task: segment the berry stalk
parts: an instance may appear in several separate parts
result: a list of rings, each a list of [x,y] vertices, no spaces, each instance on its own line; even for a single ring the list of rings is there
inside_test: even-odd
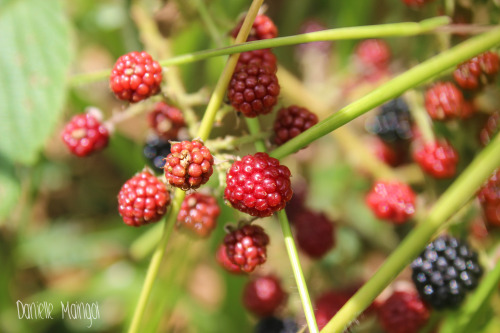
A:
[[[155,280],[170,236],[172,232],[181,205],[185,196],[185,192],[179,189],[176,189],[175,196],[163,227],[163,231],[162,236],[154,252],[149,265],[141,292],[128,332],[131,333],[139,332],[139,327]]]
[[[397,97],[406,91],[419,85],[436,75],[461,63],[499,44],[500,42],[500,29],[496,29],[472,38],[458,45],[431,58],[403,73],[354,102],[348,105],[311,128],[305,132],[290,140],[273,151],[270,156],[280,159],[297,151],[310,144],[317,139],[335,130],[379,105]]]
[[[394,37],[413,36],[432,32],[437,28],[445,26],[450,23],[449,17],[435,17],[418,22],[408,22],[366,26],[330,29],[322,31],[277,38],[255,41],[244,43],[245,39],[235,42],[237,45],[191,53],[167,59],[159,62],[164,67],[190,63],[218,56],[228,55],[248,51],[267,48],[271,48],[320,41],[379,38],[384,37]],[[106,79],[110,73],[110,69],[74,75],[70,80],[70,85],[79,85],[89,83]]]
[[[162,237],[156,248],[149,265],[145,280],[140,294],[138,303],[135,309],[130,328],[128,332],[133,333],[138,332],[141,321],[155,280],[162,260],[169,237],[173,229],[176,219],[185,196],[185,192],[180,189],[176,189],[174,199],[164,226]],[[203,140],[207,139],[213,126],[215,115],[221,104],[229,81],[236,64],[239,54],[230,57],[218,82],[208,105],[198,132],[198,136]],[[258,13],[258,11],[264,0],[253,0],[239,33],[236,39],[236,43],[245,41],[250,31],[253,22]]]
[[[312,333],[319,333],[312,305],[302,269],[288,219],[285,210],[281,210],[277,214],[283,234],[288,256],[294,275],[296,283],[298,289],[309,330]],[[246,122],[251,134],[255,134],[260,132],[260,126],[257,118],[251,118],[245,117]],[[266,152],[265,144],[263,140],[259,140],[255,142],[256,149],[260,152]]]
[[[417,226],[401,243],[372,277],[344,306],[323,329],[322,333],[340,333],[364,310],[370,305],[377,295],[381,293],[391,282],[419,253],[427,244],[431,240],[432,236],[442,228],[444,223],[468,201],[494,170],[500,166],[500,136],[497,136],[471,163],[450,187],[443,193],[427,216]]]

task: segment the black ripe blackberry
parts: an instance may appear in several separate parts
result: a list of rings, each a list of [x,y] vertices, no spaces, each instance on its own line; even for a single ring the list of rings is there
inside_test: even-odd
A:
[[[294,333],[298,331],[298,327],[296,323],[292,319],[288,319],[282,320],[278,318],[272,316],[261,319],[258,323],[255,328],[254,333]]]
[[[434,308],[438,310],[448,308],[453,308],[458,307],[465,297],[467,292],[476,288],[478,281],[482,274],[482,270],[478,262],[477,253],[471,250],[469,246],[464,242],[450,236],[441,236],[428,245],[424,251],[415,259],[411,265],[413,271],[412,278],[421,297]]]
[[[147,141],[143,148],[143,154],[149,163],[154,169],[155,172],[162,173],[163,171],[163,167],[165,163],[164,159],[171,151],[171,144],[166,140],[157,137],[153,137]]]
[[[392,142],[408,140],[412,137],[411,124],[411,117],[408,106],[402,98],[397,98],[383,105],[379,113],[372,122],[367,125],[367,129],[368,131],[377,135],[383,140],[387,142]]]

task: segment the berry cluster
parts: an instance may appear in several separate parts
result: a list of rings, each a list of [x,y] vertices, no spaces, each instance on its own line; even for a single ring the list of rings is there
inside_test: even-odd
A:
[[[155,132],[159,137],[165,140],[176,140],[178,137],[179,130],[186,126],[182,112],[177,108],[169,105],[163,102],[159,102],[155,104],[154,108],[148,115],[148,119],[149,125]]]
[[[462,92],[451,82],[439,82],[426,91],[425,97],[425,106],[431,118],[435,120],[445,120],[455,118],[464,118],[463,110],[464,98]]]
[[[430,312],[427,305],[423,302],[417,293],[413,291],[401,290],[396,290],[389,298],[385,300],[383,304],[379,305],[377,313],[381,325],[387,333],[418,333],[420,329],[424,327],[428,320],[430,315]]]
[[[272,20],[268,16],[260,14],[262,15],[257,15],[252,25],[252,28],[246,41],[260,40],[264,39],[268,39],[277,37],[278,33],[277,28]],[[242,19],[236,27],[235,27],[231,33],[232,37],[236,38],[243,24],[243,20]]]
[[[122,187],[118,195],[118,210],[124,221],[127,225],[138,227],[150,223],[159,221],[166,211],[167,206],[170,202],[170,196],[165,185],[161,182],[152,174],[146,170],[139,173],[127,181]]]
[[[152,59],[151,55],[145,52],[132,52],[119,57],[112,70],[109,82],[112,90],[119,99],[128,101],[132,103],[138,102],[156,94],[160,91],[160,86],[162,79],[162,69],[159,63]]]
[[[279,307],[283,305],[287,298],[286,292],[282,289],[280,280],[275,275],[267,275],[265,276],[260,276],[249,281],[245,286],[243,292],[243,304],[247,310],[260,317],[267,317],[273,315]]]
[[[444,141],[440,143],[436,141],[421,145],[415,150],[413,155],[414,159],[424,171],[435,178],[440,179],[450,178],[454,176],[456,172],[456,168],[459,160],[458,154],[454,148],[448,143]]]
[[[454,308],[458,307],[466,296],[466,292],[475,289],[482,274],[482,270],[478,262],[477,255],[466,243],[462,242],[457,239],[450,236],[441,236],[429,244],[423,252],[415,259],[411,265],[412,269],[412,278],[421,297],[435,309]]]
[[[166,180],[171,185],[185,190],[192,189],[196,189],[207,182],[213,171],[213,158],[210,152],[201,141],[196,140],[192,141],[183,141],[178,143],[174,143],[171,148],[171,153],[166,157],[164,167]]]
[[[274,123],[274,130],[275,136],[274,140],[277,145],[280,145],[295,137],[310,128],[318,122],[318,117],[307,109],[303,107],[293,105],[286,108],[282,108],[279,110]]]
[[[220,209],[215,198],[212,196],[200,193],[193,193],[186,196],[181,206],[177,219],[177,226],[188,229],[200,237],[208,237],[212,231],[216,226],[217,219],[220,213]]]
[[[453,73],[453,77],[462,89],[469,90],[476,90],[493,81],[500,68],[500,62],[498,54],[491,52],[486,52],[475,57],[458,66],[456,70]]]
[[[262,227],[255,225],[246,225],[241,228],[234,230],[225,236],[224,240],[224,244],[226,248],[226,255],[230,262],[240,267],[241,271],[248,273],[252,272],[257,266],[263,264],[267,258],[267,252],[266,248],[269,243],[269,238]]]
[[[289,169],[285,166],[281,165],[277,159],[269,157],[267,153],[257,153],[254,155],[248,155],[233,164],[227,173],[226,180],[226,188],[224,194],[225,198],[232,207],[253,216],[266,217],[284,208],[286,203],[291,199],[293,192],[291,186],[290,178],[291,174]]]
[[[412,217],[415,212],[415,202],[416,196],[412,189],[404,183],[396,182],[379,181],[374,184],[372,189],[367,195],[366,202],[376,216],[381,219],[387,220],[395,224],[402,224]]]
[[[332,249],[335,243],[335,234],[334,225],[323,213],[316,213],[309,210],[305,210],[292,219],[296,233],[296,240],[300,249],[310,257],[317,259],[323,257],[326,253]]]
[[[85,157],[95,152],[97,152],[103,149],[108,145],[109,137],[109,132],[106,126],[102,124],[100,120],[94,115],[90,113],[84,113],[86,114],[75,115],[66,125],[61,135],[63,142],[65,143],[72,153],[79,157]]]
[[[375,134],[386,142],[391,143],[408,140],[412,138],[412,121],[408,106],[402,98],[397,98],[383,105],[380,112],[371,123],[367,124],[368,131]]]

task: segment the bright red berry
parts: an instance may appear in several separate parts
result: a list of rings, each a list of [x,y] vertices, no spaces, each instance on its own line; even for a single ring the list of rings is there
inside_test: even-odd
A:
[[[158,136],[165,140],[177,140],[178,136],[179,130],[186,126],[182,112],[177,108],[169,105],[163,102],[159,102],[155,104],[154,108],[148,115],[148,119],[149,125],[155,132]]]
[[[184,141],[172,144],[171,153],[165,158],[166,162],[164,166],[165,174],[168,183],[173,186],[186,190],[191,189],[197,189],[208,181],[213,172],[213,158],[209,150],[201,141],[195,140],[191,141]]]
[[[218,248],[216,254],[216,259],[217,261],[220,265],[222,267],[227,271],[233,274],[242,274],[244,273],[239,266],[235,264],[228,258],[226,250],[226,246],[225,244],[221,244]]]
[[[463,117],[462,116],[464,100],[462,92],[451,82],[438,82],[425,93],[425,106],[428,113],[433,120],[444,120]]]
[[[486,184],[482,187],[478,193],[478,197],[483,209],[485,217],[488,223],[492,225],[500,227],[500,168],[489,178]]]
[[[498,54],[491,52],[486,52],[475,57],[459,65],[453,74],[455,80],[461,88],[468,90],[475,90],[480,88],[486,84],[493,81],[500,68],[500,63]]]
[[[233,231],[225,236],[224,240],[224,244],[226,247],[226,253],[229,260],[233,263],[239,266],[242,271],[248,273],[252,272],[257,266],[265,263],[267,256],[267,252],[266,248],[269,243],[269,238],[262,227],[255,225],[246,225]]]
[[[274,71],[268,67],[260,66],[254,64],[242,67],[237,71],[235,71],[230,81],[228,88],[228,98],[231,104],[236,110],[241,112],[247,117],[256,117],[256,116],[269,113],[277,102],[280,89],[277,77]]]
[[[274,124],[274,130],[275,136],[274,140],[277,145],[281,145],[305,131],[314,125],[318,123],[318,117],[307,109],[303,107],[293,105],[286,108],[281,108],[276,117]]]
[[[293,192],[291,186],[290,178],[291,174],[289,169],[285,166],[280,164],[278,160],[265,153],[257,153],[254,155],[248,155],[242,158],[242,160],[234,162],[230,169],[227,173],[226,180],[225,198],[233,208],[253,216],[266,217],[284,208],[287,202],[291,199]]]
[[[500,128],[500,113],[496,112],[491,115],[490,115],[481,131],[480,132],[480,141],[484,147],[485,146],[497,135],[497,134]]]
[[[136,227],[158,221],[165,214],[167,206],[170,202],[170,196],[165,185],[161,182],[151,173],[146,170],[137,174],[126,182],[122,187],[118,195],[119,212],[122,217],[124,222],[128,225]]]
[[[380,39],[369,39],[361,42],[357,45],[356,50],[356,55],[360,61],[364,66],[377,68],[378,69],[384,69],[388,66],[391,56],[391,52],[389,47],[387,43]]]
[[[264,15],[257,15],[253,23],[252,28],[250,32],[247,41],[257,40],[268,39],[277,37],[278,32],[277,28],[273,22],[268,16]],[[236,38],[240,30],[243,23],[242,19],[237,26],[233,30],[231,33],[232,37]]]
[[[276,57],[273,52],[269,49],[259,49],[257,50],[249,51],[241,53],[238,59],[237,66],[236,64],[235,72],[240,71],[244,66],[254,65],[268,67],[271,71],[276,72],[277,70],[277,61]]]
[[[112,90],[119,99],[128,101],[132,103],[136,103],[160,92],[160,86],[162,79],[162,69],[159,63],[152,59],[152,58],[147,52],[131,52],[120,57],[115,64],[111,72],[110,81],[110,86]]]
[[[216,227],[217,219],[220,213],[220,209],[216,199],[213,196],[195,192],[187,195],[182,204],[177,219],[177,226],[179,227],[186,228],[201,237],[205,237],[209,236],[213,229]]]
[[[418,333],[421,328],[427,323],[430,314],[427,306],[420,298],[418,293],[409,291],[395,291],[384,303],[379,306],[378,311],[378,317],[382,326],[387,333]]]
[[[334,225],[324,214],[313,212],[309,210],[305,210],[294,218],[294,223],[296,238],[299,248],[311,258],[318,259],[322,257],[331,250],[335,243],[334,234]]]
[[[266,317],[275,314],[278,308],[283,305],[287,298],[286,292],[282,289],[280,280],[275,275],[268,275],[266,276],[261,276],[253,279],[245,285],[243,293],[243,304],[247,310],[260,317]]]
[[[456,173],[456,169],[459,159],[457,151],[447,142],[436,142],[438,141],[419,146],[414,152],[413,155],[414,160],[419,164],[423,171],[435,178],[440,179],[453,177]]]
[[[378,181],[373,186],[371,190],[366,197],[366,202],[377,218],[387,220],[395,224],[402,224],[412,217],[415,212],[415,202],[416,196],[412,189],[406,184],[395,181]]]
[[[83,114],[75,115],[66,125],[61,135],[63,141],[72,153],[80,157],[84,157],[103,149],[108,145],[109,139],[109,130],[101,122],[98,118],[98,116],[91,113],[87,113]]]

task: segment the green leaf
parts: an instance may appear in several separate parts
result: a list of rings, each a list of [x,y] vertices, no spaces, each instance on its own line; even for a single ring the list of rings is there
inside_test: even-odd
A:
[[[61,114],[66,90],[66,80],[71,58],[69,26],[64,14],[60,1],[52,0],[39,1],[31,0],[5,1],[0,1],[0,44],[2,48],[0,55],[0,132],[2,136],[0,143],[0,153],[12,160],[26,164],[34,163],[46,140],[53,131],[56,123]]]
[[[11,210],[15,205],[19,197],[20,193],[20,184],[18,179],[15,174],[14,166],[7,160],[5,160],[0,154],[0,225],[2,225],[6,218],[9,214]]]

